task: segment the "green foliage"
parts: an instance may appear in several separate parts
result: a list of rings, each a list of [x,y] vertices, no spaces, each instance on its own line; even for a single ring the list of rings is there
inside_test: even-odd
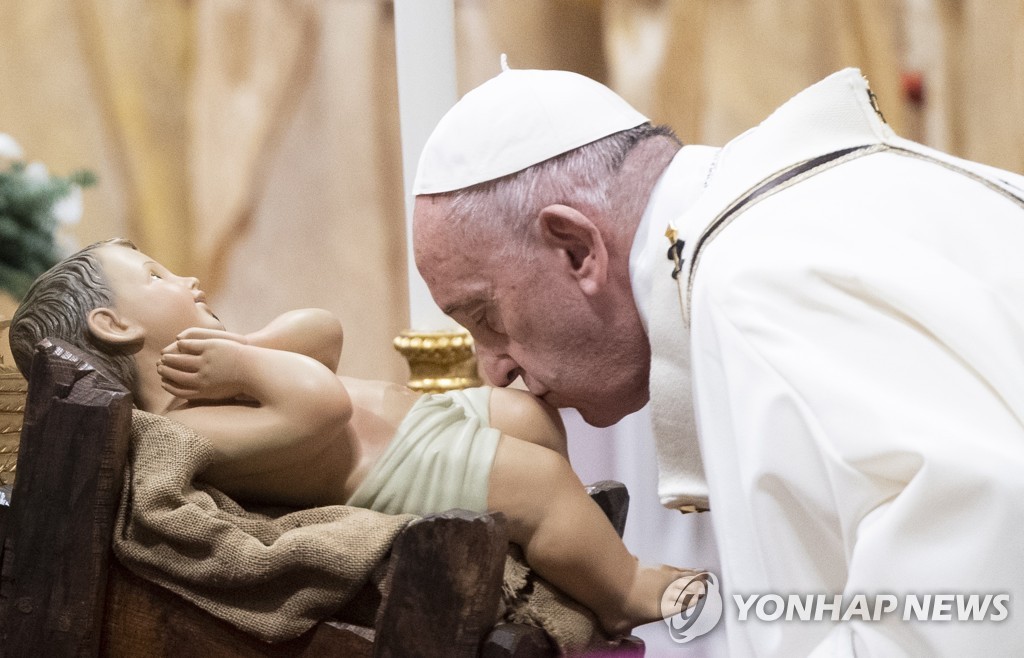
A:
[[[24,162],[13,162],[6,171],[0,171],[0,288],[21,299],[34,279],[56,263],[61,257],[55,238],[58,221],[54,213],[54,205],[68,195],[75,186],[85,187],[95,184],[95,176],[89,171],[77,171],[66,177],[40,175],[29,171]]]

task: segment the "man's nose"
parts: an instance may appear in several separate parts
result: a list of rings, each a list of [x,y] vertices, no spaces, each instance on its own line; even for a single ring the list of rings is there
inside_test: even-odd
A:
[[[500,387],[508,386],[518,377],[522,374],[521,369],[517,362],[506,354],[494,352],[486,349],[481,349],[478,343],[477,348],[477,357],[481,364],[483,372],[492,385]]]

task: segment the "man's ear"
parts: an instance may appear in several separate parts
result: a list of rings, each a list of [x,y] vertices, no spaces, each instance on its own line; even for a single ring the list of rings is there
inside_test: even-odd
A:
[[[566,263],[585,294],[594,295],[604,286],[608,275],[608,256],[607,249],[600,231],[590,218],[571,207],[559,204],[553,204],[542,209],[538,215],[541,237],[548,246],[562,253]]]
[[[143,328],[137,324],[123,318],[113,309],[106,307],[98,307],[89,312],[87,319],[87,325],[92,336],[101,342],[117,347],[125,347],[142,342],[145,336]]]

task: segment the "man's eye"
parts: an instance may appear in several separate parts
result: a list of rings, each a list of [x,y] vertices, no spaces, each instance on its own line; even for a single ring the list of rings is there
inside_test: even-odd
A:
[[[492,313],[484,313],[481,317],[481,324],[489,331],[496,334],[503,335],[503,329],[497,321]]]
[[[474,316],[472,320],[475,325],[476,326],[483,329],[491,330],[492,328],[488,321],[488,317],[486,313],[481,313],[478,315]]]

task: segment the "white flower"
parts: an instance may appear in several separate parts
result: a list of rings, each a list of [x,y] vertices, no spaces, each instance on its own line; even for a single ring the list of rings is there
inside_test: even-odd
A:
[[[49,181],[49,173],[45,164],[41,162],[36,161],[27,165],[24,170],[23,175],[26,182],[33,183],[44,184]]]
[[[13,160],[21,159],[23,155],[20,145],[9,135],[5,133],[0,133],[0,158],[3,158]]]
[[[82,190],[79,186],[74,185],[69,193],[64,197],[53,205],[52,210],[53,214],[61,225],[70,225],[77,224],[81,219],[83,212],[83,197]]]

